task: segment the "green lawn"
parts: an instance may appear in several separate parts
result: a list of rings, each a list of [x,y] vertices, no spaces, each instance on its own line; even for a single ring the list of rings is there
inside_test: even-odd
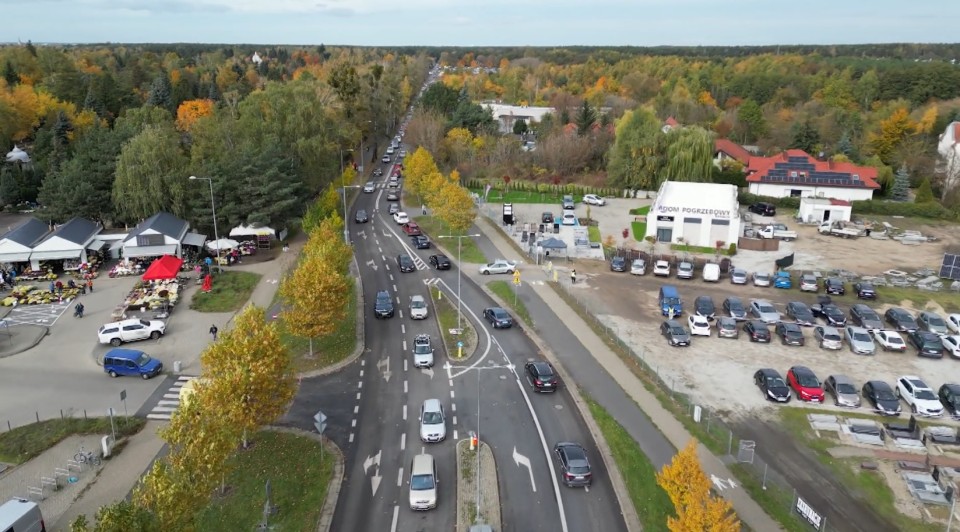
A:
[[[19,464],[27,461],[72,435],[77,434],[97,434],[106,435],[111,433],[110,418],[65,418],[47,420],[16,428],[0,434],[0,462]],[[133,435],[143,428],[145,420],[140,418],[115,416],[114,421],[118,437]]]
[[[261,276],[255,273],[240,271],[226,271],[222,273],[214,274],[211,292],[197,291],[193,296],[190,305],[190,309],[202,312],[229,312],[237,310],[247,303]]]
[[[716,248],[707,246],[698,246],[675,244],[671,244],[670,249],[676,251],[680,251],[694,253],[711,254],[715,255],[717,251]],[[728,255],[728,249],[725,245],[720,252],[721,255]]]
[[[460,256],[459,262],[465,263],[484,264],[489,262],[482,252],[481,252],[472,238],[464,238],[460,239],[452,238],[437,238],[441,235],[451,235],[445,224],[432,216],[417,216],[415,220],[425,233],[430,236],[435,245],[442,245],[447,251],[447,255],[452,261],[456,261],[458,256],[458,245],[462,246],[459,252]],[[460,244],[456,241],[461,240]]]
[[[320,443],[313,439],[284,432],[264,431],[257,434],[250,449],[238,451],[230,461],[232,468],[226,479],[228,491],[224,497],[214,496],[212,503],[197,516],[197,530],[255,530],[262,518],[265,501],[265,484],[270,481],[271,503],[279,509],[269,520],[270,529],[277,531],[292,531],[315,530],[332,473],[334,457],[328,452],[322,454]]]
[[[651,206],[647,205],[649,206],[644,206],[635,208],[629,210],[629,214],[635,216],[640,216],[648,214]]]
[[[438,322],[445,344],[450,350],[449,355],[453,358],[457,358],[457,341],[464,342],[463,354],[468,357],[477,346],[477,337],[467,318],[461,318],[459,325],[462,330],[462,334],[458,335],[451,334],[449,330],[458,328],[458,314],[456,302],[447,297],[439,297],[441,293],[438,289],[431,289],[430,293],[433,300]]]
[[[627,432],[605,409],[588,397],[585,397],[591,412],[611,450],[616,465],[625,481],[631,500],[646,532],[668,530],[666,524],[667,518],[674,515],[674,508],[668,496],[656,482],[657,471],[637,443]]]
[[[494,188],[492,189],[487,197],[487,202],[494,203],[555,203],[559,206],[565,194],[552,192],[544,193],[533,191],[524,191],[508,190],[504,196],[503,192]],[[578,203],[582,202],[582,194],[573,194],[574,201]],[[483,197],[484,189],[470,189]]]
[[[911,287],[902,287],[886,286],[876,287],[878,302],[899,305],[905,300],[913,303],[918,308],[923,310],[930,301],[939,304],[946,311],[951,313],[960,312],[960,297],[949,289],[950,281],[946,281],[944,289],[939,292],[926,291]],[[848,289],[848,294],[852,293],[852,289]]]
[[[356,329],[356,317],[357,301],[355,296],[356,284],[350,280],[345,318],[339,323],[337,328],[333,333],[319,338],[315,338],[313,342],[314,358],[309,358],[309,342],[307,338],[298,337],[284,330],[282,318],[280,322],[281,339],[290,351],[293,358],[293,364],[296,371],[301,372],[319,369],[340,362],[354,352],[357,340]]]
[[[491,281],[487,283],[488,288],[504,301],[524,323],[533,328],[533,321],[523,301],[516,297],[515,287],[512,282],[497,280],[499,281]],[[525,288],[521,285],[518,289],[522,290]]]
[[[634,239],[639,242],[643,242],[646,236],[646,232],[647,224],[644,222],[633,221],[631,223],[632,231]]]
[[[590,225],[592,226],[588,226],[588,237],[590,242],[600,243],[602,242],[602,238],[600,230],[598,226],[594,226]]]

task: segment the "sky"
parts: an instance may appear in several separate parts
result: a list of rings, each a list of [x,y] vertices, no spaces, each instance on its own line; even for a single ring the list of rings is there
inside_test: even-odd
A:
[[[0,0],[5,22],[0,28],[0,42],[71,43],[171,43],[286,44],[466,46],[683,45],[845,44],[899,42],[957,42],[960,25],[960,3],[956,0],[807,0],[795,3],[766,0],[488,0],[481,2],[469,0],[215,0]]]

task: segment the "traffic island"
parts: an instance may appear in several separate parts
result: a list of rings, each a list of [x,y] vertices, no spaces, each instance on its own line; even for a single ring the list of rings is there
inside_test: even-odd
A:
[[[458,311],[455,301],[451,300],[449,295],[445,294],[438,288],[432,287],[430,291],[434,312],[437,319],[445,349],[449,359],[456,361],[462,361],[470,359],[478,347],[478,337],[476,331],[471,325],[469,319],[465,314],[458,320]],[[455,334],[459,327],[459,334]]]
[[[468,438],[459,440],[456,447],[457,455],[457,532],[468,532],[471,526],[477,524],[489,525],[495,530],[501,530],[501,517],[497,474],[495,461],[492,451],[486,443],[479,443],[479,464],[477,447],[473,444],[473,434]]]

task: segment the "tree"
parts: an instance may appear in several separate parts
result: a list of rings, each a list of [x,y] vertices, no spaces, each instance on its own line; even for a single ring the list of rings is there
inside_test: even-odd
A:
[[[447,118],[452,117],[460,102],[459,92],[443,83],[434,83],[424,92],[419,101],[420,105],[425,109],[429,111],[434,111]]]
[[[592,108],[587,100],[584,100],[577,113],[575,120],[577,127],[577,132],[579,136],[583,136],[592,131],[592,129],[597,120],[597,114],[596,110]]]
[[[452,231],[458,234],[463,234],[472,226],[477,213],[476,205],[471,196],[468,189],[452,181],[446,181],[437,193],[435,201],[431,206],[436,216]]]
[[[821,141],[819,133],[816,128],[809,119],[803,121],[799,121],[794,124],[792,128],[792,138],[791,147],[802,150],[812,155],[816,156],[818,147]]]
[[[19,83],[19,75],[9,59],[5,62],[3,76],[8,86],[13,86]]]
[[[528,126],[525,120],[521,118],[515,121],[513,128],[513,133],[516,135],[524,135],[528,130]]]
[[[909,197],[909,193],[910,177],[907,169],[906,164],[902,164],[894,176],[894,180],[891,188],[889,194],[892,200],[897,201],[908,201]]]
[[[651,110],[641,108],[625,112],[616,124],[615,142],[610,151],[608,171],[612,184],[624,187],[645,190],[653,190],[660,165],[658,142],[660,131],[660,122]]]
[[[319,227],[321,223],[339,210],[340,200],[337,188],[331,183],[325,191],[308,209],[303,218],[301,225],[304,232],[308,235],[312,234],[315,228]]]
[[[855,148],[848,132],[844,132],[837,144],[837,152],[846,156],[852,160],[855,158]]]
[[[179,216],[185,216],[185,187],[187,182],[186,159],[180,146],[178,134],[171,128],[156,126],[148,126],[124,146],[118,158],[112,197],[117,212],[129,219],[142,219],[161,211],[168,211]]]
[[[172,88],[169,79],[165,73],[160,73],[154,80],[151,85],[146,102],[147,105],[158,107],[170,111],[173,109]]]
[[[87,522],[86,516],[81,513],[70,526],[70,532],[126,532],[130,531],[145,532],[159,532],[161,528],[157,519],[150,511],[129,501],[123,499],[110,505],[100,507],[95,514],[95,524],[92,529]]]
[[[930,203],[935,201],[935,197],[932,190],[932,186],[929,177],[924,177],[919,186],[917,187],[915,195],[914,202],[920,204]]]
[[[728,500],[710,494],[710,480],[704,472],[697,458],[697,440],[691,439],[687,446],[676,454],[670,464],[665,465],[657,475],[657,483],[667,494],[674,506],[677,517],[668,517],[667,528],[673,532],[739,532],[741,526]]]
[[[215,104],[212,99],[196,99],[182,102],[177,109],[176,117],[176,126],[179,131],[185,132],[189,132],[196,121],[202,117],[212,115]]]
[[[675,181],[710,182],[713,174],[713,135],[705,129],[695,126],[683,127],[685,128],[673,129],[665,134],[665,143],[666,149],[662,151],[666,156],[662,169],[660,182],[668,180]]]
[[[751,142],[765,135],[767,131],[767,124],[760,106],[757,102],[751,99],[746,99],[740,106],[737,111],[737,130],[744,142]]]
[[[438,168],[432,154],[428,150],[423,147],[418,147],[412,154],[405,159],[404,164],[404,185],[407,190],[416,195],[422,197],[424,191],[423,186],[424,178],[428,175],[439,172]]]
[[[354,66],[344,62],[336,65],[332,70],[327,80],[328,83],[344,106],[346,116],[351,118],[360,90],[360,83],[358,74]]]
[[[902,142],[916,131],[916,123],[910,118],[906,107],[899,107],[889,117],[881,121],[879,125],[879,131],[870,135],[869,141],[874,153],[886,164],[891,164],[895,152]]]

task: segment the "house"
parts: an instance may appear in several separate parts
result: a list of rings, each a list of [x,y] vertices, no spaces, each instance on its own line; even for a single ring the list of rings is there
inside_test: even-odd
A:
[[[508,105],[484,102],[481,105],[485,108],[490,110],[494,119],[498,122],[500,133],[512,133],[514,125],[517,121],[522,119],[529,125],[536,122],[540,122],[546,114],[555,114],[555,109],[548,107],[537,107]]]
[[[750,152],[742,146],[728,139],[716,139],[714,142],[714,165],[721,169],[727,162],[735,161],[746,167],[752,156]]]
[[[31,217],[11,229],[0,237],[0,264],[14,264],[28,261],[35,245],[42,241],[51,230],[45,222]]]
[[[251,58],[252,63],[256,65],[260,65],[263,61],[263,60],[259,54],[255,51]]]
[[[664,122],[661,129],[662,133],[667,133],[673,129],[681,127],[679,123],[673,116],[669,116]]]
[[[57,260],[70,261],[77,265],[88,262],[88,250],[96,252],[104,246],[104,242],[96,238],[103,229],[99,223],[81,218],[74,218],[59,226],[39,243],[34,246],[30,258],[32,270],[39,270],[41,261]]]
[[[940,156],[940,170],[942,170],[945,176],[945,189],[949,189],[956,185],[960,179],[960,121],[954,121],[947,126],[944,132],[940,135],[937,149]]]
[[[877,181],[877,168],[859,166],[845,162],[820,161],[801,150],[789,150],[772,157],[751,157],[746,168],[748,186],[750,194],[772,197],[820,197],[851,201],[872,199],[874,191],[881,188]]]
[[[205,235],[194,233],[189,233],[189,223],[169,213],[159,212],[142,222],[122,240],[118,240],[112,247],[122,246],[123,258],[148,257],[154,257],[164,255],[174,255],[182,258],[182,246],[186,245],[198,247],[202,247],[206,239]]]

